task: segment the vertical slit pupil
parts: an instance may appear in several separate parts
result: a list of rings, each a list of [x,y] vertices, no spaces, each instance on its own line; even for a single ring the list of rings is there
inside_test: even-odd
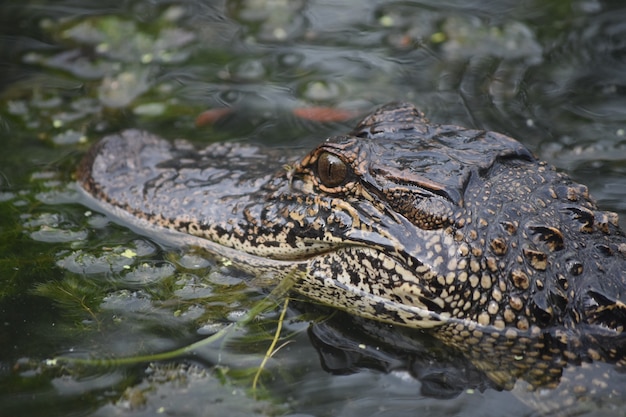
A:
[[[335,187],[342,184],[345,180],[347,176],[347,165],[337,156],[328,152],[324,152],[319,156],[317,164],[318,175],[323,185],[330,187]]]

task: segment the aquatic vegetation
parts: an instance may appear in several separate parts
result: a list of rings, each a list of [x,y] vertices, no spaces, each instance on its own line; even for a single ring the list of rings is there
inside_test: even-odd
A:
[[[89,145],[107,133],[130,127],[149,130],[171,139],[182,137],[198,142],[247,139],[276,147],[310,147],[326,137],[345,131],[349,119],[387,101],[410,99],[425,109],[436,120],[502,131],[520,139],[542,157],[586,181],[602,207],[625,213],[624,162],[623,33],[623,8],[590,1],[556,1],[544,3],[440,1],[404,2],[321,2],[248,0],[164,2],[138,0],[89,2],[59,0],[0,4],[3,47],[0,86],[0,281],[0,411],[16,415],[140,415],[171,414],[278,415],[289,413],[316,415],[415,414],[415,410],[433,415],[529,414],[529,410],[511,395],[481,385],[468,387],[474,373],[424,338],[408,343],[427,355],[398,357],[368,331],[399,343],[383,329],[372,329],[309,304],[277,296],[266,304],[263,285],[225,260],[205,257],[202,253],[164,246],[110,222],[105,216],[82,207],[73,188],[75,166]],[[43,360],[57,357],[101,362],[98,367],[60,362],[51,367]],[[147,363],[136,358],[173,352],[172,361]],[[121,358],[135,358],[125,365],[115,365]]]

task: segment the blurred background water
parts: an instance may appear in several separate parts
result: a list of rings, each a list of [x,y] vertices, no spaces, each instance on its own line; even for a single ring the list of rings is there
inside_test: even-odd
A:
[[[90,368],[45,365],[45,360],[60,354],[100,358],[119,357],[164,351],[188,345],[238,320],[265,294],[247,284],[249,278],[229,267],[174,248],[164,248],[79,206],[73,187],[73,173],[80,156],[102,135],[128,127],[142,128],[168,138],[184,137],[198,143],[243,139],[271,146],[310,148],[328,136],[349,131],[358,116],[389,101],[413,101],[432,121],[498,131],[519,139],[542,158],[586,184],[602,208],[618,212],[625,226],[626,210],[626,6],[620,1],[569,0],[413,1],[337,0],[127,1],[27,0],[0,4],[0,365],[0,415],[283,415],[397,415],[522,416],[536,412],[508,392],[487,387],[462,389],[452,395],[428,395],[423,382],[407,371],[363,365],[333,376],[312,344],[307,316],[290,316],[282,335],[289,343],[275,354],[263,373],[261,393],[251,392],[251,381],[275,331],[280,307],[268,312],[225,341],[202,348],[192,355],[173,362]]]

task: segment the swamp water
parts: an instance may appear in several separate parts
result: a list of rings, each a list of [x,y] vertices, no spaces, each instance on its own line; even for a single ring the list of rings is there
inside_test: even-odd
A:
[[[327,136],[351,130],[357,117],[388,101],[413,101],[434,121],[499,131],[519,139],[541,157],[586,184],[603,209],[618,211],[625,226],[626,212],[626,9],[619,1],[291,1],[269,0],[211,1],[6,1],[0,7],[0,307],[0,416],[236,415],[395,416],[533,416],[536,411],[509,391],[499,391],[472,373],[471,367],[441,352],[441,346],[424,336],[420,351],[409,355],[383,349],[345,316],[292,300],[283,318],[284,298],[276,298],[251,321],[246,318],[269,294],[224,260],[163,246],[115,224],[78,204],[73,175],[80,157],[100,136],[126,128],[141,128],[171,139],[181,136],[200,144],[226,140],[249,140],[271,146],[310,149]],[[118,359],[180,350],[192,346],[169,360],[120,363]],[[99,360],[98,365],[52,359],[56,357]],[[212,342],[205,339],[222,330],[226,336]],[[614,399],[616,411],[626,405]],[[592,405],[585,415],[598,415]]]

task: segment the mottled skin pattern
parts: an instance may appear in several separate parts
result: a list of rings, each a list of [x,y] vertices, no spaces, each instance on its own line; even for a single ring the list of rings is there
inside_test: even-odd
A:
[[[584,187],[535,158],[521,143],[497,133],[429,123],[412,104],[389,104],[367,117],[350,134],[329,138],[304,157],[289,159],[284,152],[239,144],[216,144],[199,151],[183,140],[172,143],[135,130],[102,139],[85,157],[77,174],[90,206],[101,209],[140,231],[149,230],[188,244],[201,246],[277,277],[295,273],[298,278],[294,290],[317,301],[370,319],[415,328],[430,329],[435,336],[487,367],[490,377],[505,387],[521,375],[533,386],[555,386],[567,362],[594,360],[623,364],[623,349],[606,347],[622,337],[626,315],[626,239],[619,229],[617,214],[599,210]],[[527,371],[547,362],[538,375]],[[525,358],[510,367],[511,357]]]

